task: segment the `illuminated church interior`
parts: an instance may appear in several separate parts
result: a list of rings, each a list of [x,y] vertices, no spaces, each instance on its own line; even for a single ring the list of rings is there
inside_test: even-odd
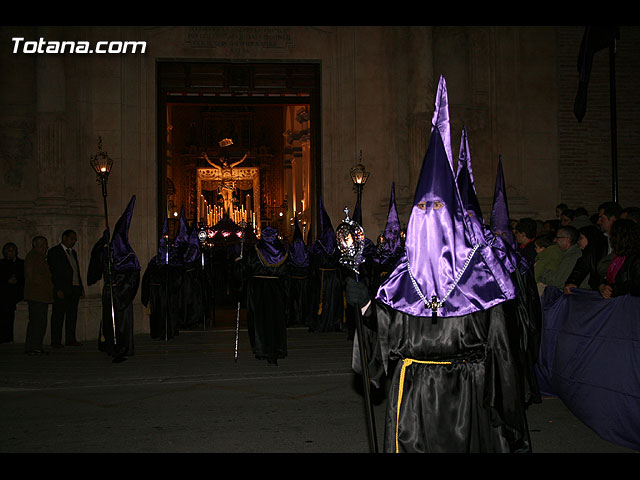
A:
[[[215,226],[226,218],[253,231],[257,237],[264,226],[275,226],[287,239],[291,236],[296,215],[305,235],[311,221],[310,156],[310,117],[308,104],[267,105],[235,104],[231,105],[170,103],[166,109],[167,136],[164,160],[166,167],[166,210],[170,232],[174,233],[182,207],[188,223],[213,235]]]

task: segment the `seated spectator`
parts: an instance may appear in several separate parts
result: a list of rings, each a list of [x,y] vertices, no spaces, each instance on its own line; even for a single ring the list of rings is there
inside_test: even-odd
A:
[[[536,236],[537,226],[535,220],[528,218],[522,218],[515,228],[515,237],[516,241],[519,245],[519,250],[523,257],[531,264],[534,264],[536,253],[534,241]]]
[[[564,226],[559,229],[554,240],[562,252],[562,258],[555,271],[542,275],[540,282],[545,286],[550,285],[559,289],[563,289],[567,279],[573,270],[577,261],[581,257],[582,252],[577,244],[579,236],[578,230],[571,226]]]
[[[509,222],[510,227],[512,232],[514,235],[515,237],[515,229],[519,221],[515,219],[510,219]]]
[[[557,219],[560,220],[560,217],[563,211],[567,209],[568,209],[568,205],[565,203],[559,203],[555,208],[555,214]]]
[[[622,210],[620,214],[620,218],[623,218],[630,219],[636,222],[636,223],[640,222],[640,207],[635,207],[631,206],[623,209]]]
[[[559,247],[554,241],[555,233],[548,232],[537,236],[534,242],[536,251],[536,255],[534,267],[534,273],[535,281],[539,282],[543,275],[555,271],[562,258],[563,254]]]
[[[568,224],[573,226],[579,230],[583,227],[593,225],[593,223],[590,218],[587,211],[584,207],[577,207],[574,211],[574,215],[573,220]]]
[[[604,279],[600,286],[599,290],[603,297],[608,298],[629,294],[640,297],[640,224],[628,219],[618,219],[612,225],[610,231],[610,241],[614,254]]]
[[[622,207],[617,202],[611,201],[607,201],[598,206],[598,213],[597,226],[603,231],[608,240],[608,254],[600,260],[597,268],[600,278],[604,278],[606,274],[609,265],[614,255],[609,236],[609,234],[611,227],[620,216],[622,212]]]
[[[600,284],[601,278],[597,270],[598,262],[607,255],[608,244],[607,239],[597,226],[593,225],[589,225],[579,229],[579,234],[578,245],[582,252],[581,256],[577,261],[573,270],[565,282],[564,293],[571,293],[571,289],[576,287],[594,290],[598,290]]]
[[[561,226],[565,226],[570,224],[574,219],[575,214],[574,210],[570,209],[566,208],[568,209],[563,210],[560,216],[560,222]]]
[[[611,227],[614,222],[621,216],[622,210],[621,206],[617,202],[609,201],[601,204],[598,208],[598,217],[597,224],[602,231],[608,236]],[[608,252],[612,251],[611,245]]]
[[[549,219],[544,222],[543,228],[543,232],[548,233],[546,232],[553,233],[554,237],[557,231],[560,226],[560,221],[557,219]]]

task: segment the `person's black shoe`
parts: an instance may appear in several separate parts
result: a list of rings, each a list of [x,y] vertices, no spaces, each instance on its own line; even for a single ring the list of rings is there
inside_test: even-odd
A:
[[[124,356],[119,355],[115,355],[112,361],[112,363],[121,363],[127,360],[129,358]]]

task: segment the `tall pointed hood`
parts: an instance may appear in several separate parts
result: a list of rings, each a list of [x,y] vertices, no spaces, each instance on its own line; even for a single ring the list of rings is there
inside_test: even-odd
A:
[[[175,247],[179,250],[185,249],[188,243],[188,226],[185,217],[185,208],[184,204],[182,204],[178,220],[178,228],[176,236],[174,243]]]
[[[294,232],[292,236],[292,241],[289,247],[289,255],[293,264],[298,267],[305,267],[309,266],[309,259],[308,250],[304,240],[297,216],[294,217]]]
[[[177,266],[183,264],[182,260],[178,254],[176,248],[172,243],[169,237],[168,228],[168,221],[165,216],[159,243],[157,254],[151,261],[159,265],[166,265]]]
[[[376,258],[376,262],[381,263],[385,263],[391,259],[401,255],[402,249],[403,248],[401,234],[401,228],[395,200],[395,184],[393,181],[390,195],[389,206],[387,219],[383,233],[384,242],[383,242]]]
[[[111,236],[110,249],[112,260],[111,268],[114,273],[121,273],[131,271],[140,270],[140,265],[137,257],[129,242],[128,235],[134,208],[136,197],[134,194],[130,200],[125,210],[115,225]]]
[[[485,232],[482,214],[475,187],[471,162],[470,153],[466,128],[463,126],[461,137],[456,177],[456,181],[463,207],[466,214],[468,224],[473,235],[472,242],[476,243],[483,240],[485,236]]]
[[[358,224],[358,225],[363,226],[362,223],[362,210],[361,205],[360,198],[357,198],[355,206],[353,211],[352,220]]]
[[[494,235],[503,237],[506,243],[514,249],[517,249],[515,238],[510,226],[510,221],[504,176],[503,172],[501,156],[499,156],[494,192],[493,202],[490,223],[490,228]]]
[[[177,251],[176,254],[182,257],[184,264],[189,264],[199,259],[201,253],[197,233],[197,228],[189,228],[186,219],[184,203],[180,213],[178,223],[178,230],[174,244]]]
[[[455,180],[451,156],[448,102],[445,80],[441,76],[436,99],[431,136],[414,196],[413,206],[408,223],[404,257],[378,290],[377,299],[395,309],[414,316],[431,317],[434,311],[431,302],[434,298],[438,316],[459,316],[486,309],[515,296],[514,288],[508,278],[496,277],[484,258],[485,253],[491,255],[490,247],[483,243],[472,244],[465,222],[465,214]]]
[[[491,245],[494,258],[500,261],[503,268],[494,264],[492,269],[497,272],[504,269],[508,275],[515,270],[518,261],[508,239],[502,236],[495,235],[488,226],[484,224],[481,210],[475,188],[470,152],[466,130],[463,128],[461,139],[460,151],[456,179],[462,203],[467,214],[466,219],[472,236],[470,240],[474,243],[483,242]],[[489,257],[485,256],[486,261],[491,262]]]
[[[332,255],[336,252],[337,242],[334,228],[333,228],[331,220],[324,206],[322,199],[320,199],[320,233],[314,245],[314,253],[319,254],[324,253]]]

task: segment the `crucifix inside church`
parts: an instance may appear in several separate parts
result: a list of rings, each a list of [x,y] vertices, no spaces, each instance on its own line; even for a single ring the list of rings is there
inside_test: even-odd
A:
[[[175,224],[183,205],[186,219],[191,226],[211,229],[222,222],[248,226],[259,238],[262,227],[274,225],[282,236],[291,237],[295,216],[306,233],[311,222],[311,181],[309,105],[302,104],[270,105],[178,103],[166,104],[166,173],[167,189],[166,210],[169,221]]]

